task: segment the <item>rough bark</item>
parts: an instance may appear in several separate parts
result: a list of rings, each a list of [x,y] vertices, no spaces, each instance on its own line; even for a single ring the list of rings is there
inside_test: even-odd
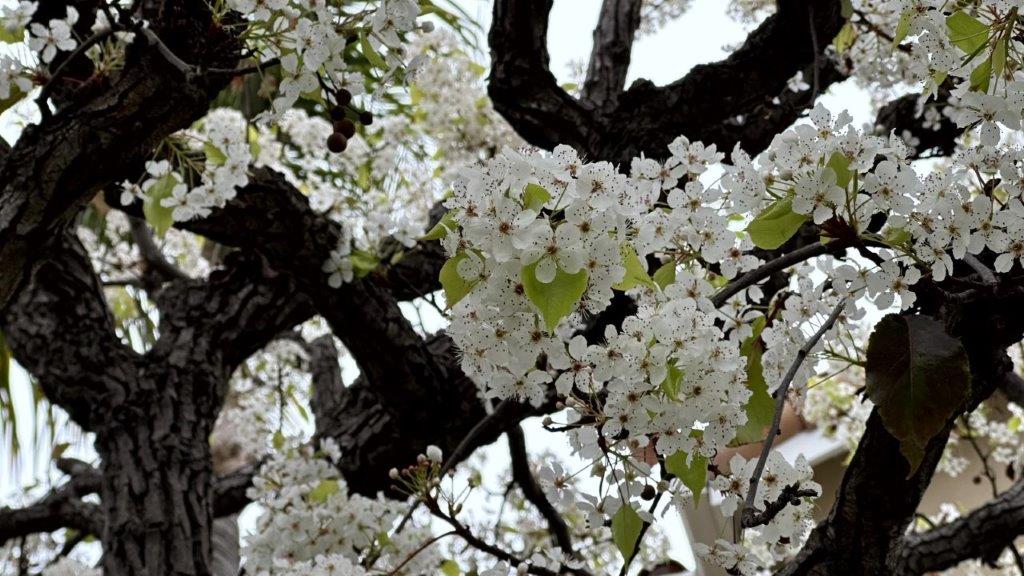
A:
[[[54,248],[1,322],[16,358],[38,377],[50,399],[65,409],[83,427],[96,433],[96,448],[102,460],[100,488],[105,573],[109,575],[210,574],[210,532],[214,508],[209,438],[233,368],[274,336],[312,314],[307,302],[294,294],[294,285],[288,276],[268,272],[262,258],[240,254],[228,263],[228,268],[205,282],[184,279],[168,285],[161,293],[161,337],[146,355],[137,355],[117,341],[98,281],[78,240],[69,234]]]
[[[994,562],[1009,545],[1024,532],[1024,482],[1018,481],[1009,489],[996,498],[957,520],[921,533],[913,534],[907,537],[897,557],[895,574],[908,576],[937,572],[951,568],[966,560],[978,558],[986,562]]]
[[[170,134],[191,124],[205,113],[211,99],[229,79],[209,80],[201,75],[186,77],[141,38],[130,52],[122,71],[108,78],[98,77],[55,114],[26,128],[0,166],[0,268],[0,312],[5,308],[18,287],[24,283],[44,255],[39,247],[62,232],[93,195],[107,184],[125,177],[152,155],[155,145]],[[199,0],[169,0],[152,25],[179,57],[192,63],[215,67],[233,67],[238,59],[238,46],[227,33],[213,33],[208,11]]]
[[[593,34],[593,45],[586,77],[581,93],[581,99],[584,103],[597,107],[608,107],[613,106],[617,97],[623,90],[632,53],[633,42],[640,24],[642,0],[603,0],[598,22]]]

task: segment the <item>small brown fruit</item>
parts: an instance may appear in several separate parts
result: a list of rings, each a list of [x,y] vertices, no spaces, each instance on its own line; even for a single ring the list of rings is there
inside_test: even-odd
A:
[[[344,107],[349,105],[352,100],[352,95],[350,91],[344,88],[340,88],[336,93],[336,99],[338,106]]]
[[[335,132],[330,135],[327,140],[327,148],[333,153],[342,153],[347,147],[348,139],[342,134]]]
[[[334,129],[334,132],[342,134],[347,138],[351,138],[354,134],[356,129],[355,124],[350,120],[344,117],[343,119],[335,121],[333,125]]]

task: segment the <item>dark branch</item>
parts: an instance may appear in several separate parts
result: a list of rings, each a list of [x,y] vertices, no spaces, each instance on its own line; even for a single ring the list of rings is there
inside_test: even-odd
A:
[[[726,60],[696,67],[683,78],[662,88],[641,80],[612,100],[602,99],[606,107],[591,109],[565,94],[549,70],[546,38],[551,0],[501,0],[495,3],[489,40],[492,54],[492,72],[488,89],[496,108],[529,143],[549,149],[560,143],[569,144],[593,160],[606,160],[623,164],[642,153],[655,157],[665,157],[667,145],[680,134],[727,150],[740,141],[751,154],[759,152],[806,107],[812,105],[816,94],[788,95],[787,81],[802,70],[817,78],[820,90],[844,77],[821,52],[843,25],[840,0],[780,0],[778,11],[752,32],[744,44]],[[615,66],[605,66],[605,76],[594,76],[595,92],[612,90],[607,77],[613,71],[615,79],[622,74],[622,56]],[[628,26],[618,30],[617,49],[624,54],[627,50]],[[814,38],[819,40],[816,54]]]
[[[1018,481],[1009,490],[970,513],[949,523],[924,532],[909,535],[898,555],[896,574],[909,576],[943,571],[969,559],[979,559],[993,564],[1005,549],[1013,544],[1014,540],[1024,532],[1024,482]]]
[[[601,108],[609,108],[614,106],[616,98],[623,90],[631,58],[633,43],[641,18],[641,8],[644,3],[640,0],[603,0],[598,22],[593,34],[593,45],[586,77],[582,90],[581,99],[586,104]]]
[[[160,53],[141,42],[129,51],[123,68],[76,94],[74,100],[38,125],[28,125],[0,167],[0,266],[0,311],[6,308],[17,288],[23,284],[44,256],[39,247],[67,227],[81,208],[101,188],[134,172],[152,153],[155,146],[168,135],[191,124],[205,113],[211,99],[230,79],[225,77],[210,81],[200,76],[184,81]],[[199,1],[184,0],[162,14],[146,15],[163,35],[180,39],[174,49],[206,66],[233,66],[238,59],[238,48],[234,39],[222,33],[211,33],[209,10]]]
[[[521,427],[517,425],[512,427],[506,432],[509,448],[513,481],[519,486],[525,498],[534,505],[547,522],[552,536],[559,547],[570,558],[574,552],[569,529],[564,519],[547,498],[532,472],[526,449],[524,436]]]
[[[73,477],[66,483],[56,488],[37,502],[22,508],[0,508],[0,547],[9,540],[31,534],[56,531],[65,528],[73,528],[83,533],[96,536],[102,534],[103,520],[98,505],[84,502],[80,498],[95,491],[99,488],[88,483],[94,479],[98,485],[98,477],[92,475],[83,482],[77,477]]]
[[[109,407],[118,405],[124,397],[126,386],[136,378],[135,365],[136,354],[121,343],[114,331],[113,319],[105,301],[101,285],[81,244],[73,234],[66,233],[36,250],[51,252],[51,257],[40,264],[33,280],[12,303],[6,315],[0,316],[0,326],[7,338],[15,358],[38,379],[48,398],[61,407],[84,429],[91,430],[93,422],[107,420]]]

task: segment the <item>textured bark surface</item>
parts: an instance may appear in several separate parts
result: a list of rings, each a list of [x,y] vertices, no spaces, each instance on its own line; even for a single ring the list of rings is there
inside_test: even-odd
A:
[[[0,311],[6,306],[17,288],[26,280],[44,254],[38,248],[61,233],[90,198],[105,185],[128,176],[152,155],[154,147],[166,136],[191,124],[208,110],[210,99],[226,84],[227,78],[211,81],[202,76],[187,78],[141,38],[128,55],[123,71],[111,77],[96,78],[90,88],[39,124],[28,126],[0,165],[0,263],[5,271],[0,277]],[[154,28],[168,39],[169,46],[187,62],[215,67],[234,67],[239,58],[238,45],[226,34],[210,34],[209,14],[200,0],[174,0],[166,2],[160,18],[154,18]]]

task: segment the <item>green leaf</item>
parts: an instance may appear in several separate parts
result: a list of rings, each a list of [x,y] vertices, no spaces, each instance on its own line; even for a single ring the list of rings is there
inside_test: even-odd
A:
[[[278,451],[282,450],[286,442],[286,438],[281,430],[276,430],[272,437],[272,446]]]
[[[1008,39],[1005,35],[1000,37],[996,44],[990,57],[992,66],[992,76],[998,80],[1003,74],[1007,60],[1008,44]]]
[[[651,288],[655,288],[656,284],[647,271],[645,263],[641,261],[634,248],[630,243],[626,242],[620,246],[620,251],[622,259],[622,263],[626,271],[622,280],[618,283],[612,286],[613,289],[624,291],[628,290],[640,284],[642,284]]]
[[[225,164],[227,160],[226,154],[213,144],[207,141],[203,145],[205,157],[207,162],[215,166],[221,166]]]
[[[903,316],[891,314],[884,317],[875,327],[869,340],[866,357],[866,394],[873,401],[887,431],[900,442],[900,449],[909,464],[908,476],[915,472],[923,459],[928,442],[942,431],[948,420],[963,406],[970,389],[970,375],[967,355],[960,342],[946,333],[941,323],[926,316]]]
[[[0,42],[7,43],[21,43],[24,38],[24,28],[20,27],[13,31],[10,30],[3,26],[0,26]]]
[[[970,90],[977,92],[987,93],[990,85],[990,81],[992,74],[992,55],[985,59],[971,72],[970,79]]]
[[[666,377],[663,381],[660,386],[665,395],[672,400],[678,400],[679,386],[684,373],[676,366],[674,362],[670,362],[667,367],[667,372]]]
[[[458,274],[457,267],[462,260],[469,257],[466,252],[460,251],[443,265],[440,272],[439,280],[444,291],[447,305],[449,309],[453,307],[475,287],[479,280],[468,281],[464,279]]]
[[[441,565],[441,571],[444,576],[460,576],[462,573],[460,566],[454,561],[449,559],[444,561]]]
[[[361,51],[371,65],[380,69],[387,70],[388,67],[383,57],[374,49],[365,33],[361,33],[359,36]]]
[[[314,489],[310,491],[306,498],[308,502],[321,504],[326,503],[331,496],[339,492],[340,489],[338,481],[333,479],[324,479]]]
[[[949,38],[952,43],[968,54],[973,54],[978,51],[987,43],[989,27],[962,11],[958,10],[946,18],[946,24],[950,32]]]
[[[541,282],[536,278],[535,271],[539,261],[523,267],[521,274],[521,278],[527,298],[537,307],[544,321],[548,331],[552,331],[563,318],[575,310],[587,287],[588,274],[585,268],[574,274],[570,274],[558,267],[554,279],[548,283]]]
[[[653,281],[663,289],[675,282],[676,272],[676,261],[671,261],[661,266],[653,275]]]
[[[841,55],[846,53],[853,44],[857,37],[857,31],[852,22],[847,22],[841,29],[833,41],[833,45],[837,53]]]
[[[776,249],[792,237],[809,216],[793,213],[792,208],[792,194],[774,202],[750,222],[746,229],[755,245],[765,249]]]
[[[374,270],[380,265],[380,260],[375,254],[365,250],[354,250],[350,255],[350,260],[353,267],[354,275],[358,278],[362,278],[366,276]]]
[[[15,85],[13,83],[10,87],[10,92],[8,98],[0,100],[0,113],[2,113],[21,101],[27,94]]]
[[[910,233],[906,228],[900,227],[891,227],[886,232],[884,239],[885,243],[893,247],[898,247],[906,245],[912,238]]]
[[[894,48],[900,44],[905,39],[909,32],[912,22],[914,14],[913,9],[906,9],[901,15],[894,33],[892,47]]]
[[[681,480],[684,485],[690,490],[693,495],[695,507],[699,501],[706,482],[708,461],[706,457],[699,455],[694,455],[691,462],[687,464],[687,453],[679,451],[665,459],[665,469]]]
[[[738,429],[731,445],[735,446],[759,442],[765,439],[766,431],[772,422],[775,409],[774,402],[768,391],[766,382],[763,375],[762,357],[764,350],[764,345],[760,336],[766,324],[765,316],[758,316],[753,323],[753,333],[741,345],[741,355],[747,359],[746,367],[747,387],[752,393],[745,408],[748,421]]]
[[[643,521],[627,502],[624,502],[612,519],[611,525],[613,540],[624,559],[629,559],[632,555],[643,527]]]
[[[428,241],[439,240],[445,237],[450,231],[457,230],[459,226],[450,212],[446,212],[438,222],[423,236],[418,240],[423,241]]]
[[[523,200],[524,207],[538,212],[543,208],[544,204],[551,199],[551,195],[546,189],[539,185],[532,183],[528,183],[524,191]]]
[[[846,190],[853,176],[853,172],[849,168],[849,160],[844,153],[837,151],[832,153],[828,161],[827,166],[835,172],[837,179],[837,186]]]
[[[850,19],[854,13],[854,8],[851,0],[841,0],[841,13],[842,17],[846,19]]]
[[[163,236],[173,223],[173,208],[162,206],[161,201],[166,198],[170,197],[179,180],[169,174],[160,178],[148,189],[144,200],[143,209],[145,218],[153,228],[157,236]]]

